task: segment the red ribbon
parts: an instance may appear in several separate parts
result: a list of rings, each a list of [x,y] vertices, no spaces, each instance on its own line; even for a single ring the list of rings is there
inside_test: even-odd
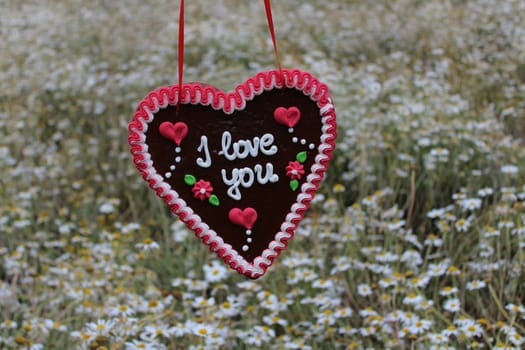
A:
[[[282,68],[281,65],[277,45],[274,26],[272,13],[271,6],[271,0],[264,0],[265,7],[268,25],[273,45],[274,49],[274,53],[276,58],[276,62],[281,75],[281,78],[283,78]]]
[[[183,77],[184,55],[184,0],[180,1],[179,21],[179,25],[178,48],[178,100],[177,109],[180,105],[182,100],[182,89]]]

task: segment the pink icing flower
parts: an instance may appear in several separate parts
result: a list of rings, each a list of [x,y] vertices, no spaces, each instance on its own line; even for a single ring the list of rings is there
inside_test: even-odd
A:
[[[303,174],[305,173],[303,165],[300,162],[296,161],[290,161],[286,167],[286,175],[292,179],[300,179]]]
[[[213,190],[213,186],[212,188],[210,181],[201,180],[197,181],[192,188],[192,192],[194,193],[195,198],[199,198],[201,200],[205,200],[205,199],[210,197]]]

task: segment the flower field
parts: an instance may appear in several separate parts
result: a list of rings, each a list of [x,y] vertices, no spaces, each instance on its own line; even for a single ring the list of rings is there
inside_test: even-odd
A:
[[[261,279],[251,281],[229,269],[176,218],[140,177],[130,157],[127,126],[140,100],[152,89],[177,82],[178,1],[138,1],[29,0],[0,2],[0,349],[87,349],[91,350],[178,349],[523,349],[525,343],[525,1],[511,0],[274,1],[273,12],[282,65],[307,70],[329,85],[335,104],[339,125],[336,151],[327,176],[288,248]],[[186,2],[185,82],[201,81],[229,90],[259,71],[276,68],[262,1],[215,1],[195,0]]]

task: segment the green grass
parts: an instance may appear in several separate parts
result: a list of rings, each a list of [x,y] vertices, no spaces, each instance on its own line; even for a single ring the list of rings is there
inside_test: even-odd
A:
[[[138,102],[153,88],[177,82],[177,4],[159,0],[155,5],[136,0],[120,4],[66,0],[1,4],[0,83],[0,349],[228,349],[519,349],[524,345],[525,189],[525,46],[524,6],[520,1],[335,1],[328,3],[289,0],[273,3],[278,41],[283,65],[310,71],[330,86],[338,115],[339,135],[333,161],[318,196],[289,246],[263,278],[252,282],[229,270],[176,219],[141,179],[130,158],[126,129]],[[192,1],[187,3],[185,81],[203,81],[229,90],[247,77],[275,66],[262,1],[231,1],[220,2]]]

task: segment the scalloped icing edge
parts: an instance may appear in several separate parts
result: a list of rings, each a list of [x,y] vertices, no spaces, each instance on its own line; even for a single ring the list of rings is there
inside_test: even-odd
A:
[[[132,120],[128,125],[129,133],[128,140],[135,165],[148,184],[170,208],[196,235],[205,244],[233,269],[250,278],[255,279],[264,275],[267,269],[286,247],[294,235],[299,223],[303,218],[325,174],[334,149],[337,132],[336,114],[327,86],[309,73],[294,69],[284,69],[260,72],[240,84],[231,92],[224,92],[214,87],[197,83],[183,83],[180,103],[205,105],[228,114],[245,108],[247,102],[266,91],[283,88],[290,88],[298,90],[315,102],[320,110],[320,116],[322,124],[322,133],[317,155],[308,175],[278,232],[265,250],[250,263],[241,256],[201,219],[155,170],[149,153],[145,135],[149,124],[160,109],[179,103],[178,85],[164,86],[152,91],[140,102]]]

